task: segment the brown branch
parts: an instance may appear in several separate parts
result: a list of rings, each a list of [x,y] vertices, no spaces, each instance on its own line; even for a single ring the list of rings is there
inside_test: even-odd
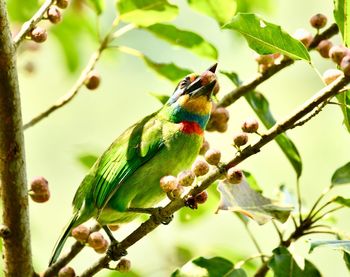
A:
[[[26,22],[22,25],[21,29],[14,39],[15,48],[18,48],[19,44],[24,40],[30,30],[34,28],[42,19],[44,15],[52,4],[56,1],[54,0],[46,0],[39,9],[33,16],[30,20]]]
[[[220,167],[215,170],[188,193],[184,198],[171,201],[170,203],[160,210],[161,215],[165,217],[169,217],[177,211],[185,206],[185,200],[191,196],[196,195],[209,187],[212,183],[218,179],[230,168],[237,165],[249,157],[259,152],[262,147],[271,141],[275,139],[275,137],[289,129],[299,120],[312,111],[327,99],[337,94],[344,86],[350,82],[350,77],[344,76],[346,77],[340,77],[334,82],[321,90],[306,102],[294,113],[286,119],[276,124],[264,134],[258,142],[251,146],[247,147],[237,154],[238,155],[226,164]],[[160,225],[158,221],[152,216],[148,220],[144,222],[118,245],[118,250],[125,250],[137,242]],[[92,276],[106,267],[111,260],[107,255],[105,255],[93,265],[80,275],[82,277]],[[283,246],[288,246],[296,236],[299,236],[300,229],[297,229],[298,231],[286,241],[283,241]],[[262,264],[267,268],[267,263]]]
[[[22,121],[20,95],[16,65],[15,48],[13,43],[6,10],[6,0],[0,0],[0,108],[0,176],[3,217],[3,225],[5,225],[7,230],[7,235],[3,237],[4,247],[3,253],[4,259],[4,271],[6,276],[33,276],[29,219],[28,194],[27,189],[24,141],[22,126]]]
[[[284,68],[294,63],[294,60],[287,57],[285,57],[280,64],[276,64],[270,67],[265,71],[253,79],[239,86],[232,91],[225,95],[218,103],[218,107],[226,107],[232,104],[245,94],[255,89],[259,85],[277,73]],[[333,36],[339,32],[338,26],[334,23],[328,28],[320,34],[316,35],[307,50],[312,50],[317,47],[320,41],[327,39]]]

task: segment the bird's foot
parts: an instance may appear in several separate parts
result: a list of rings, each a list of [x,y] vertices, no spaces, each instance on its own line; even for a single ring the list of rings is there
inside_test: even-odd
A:
[[[119,242],[115,240],[113,241],[112,241],[107,251],[107,254],[111,260],[115,261],[119,260],[122,257],[127,255],[127,250],[121,247]]]
[[[128,211],[130,212],[143,213],[150,214],[151,216],[155,221],[158,224],[168,225],[172,220],[173,219],[173,215],[167,216],[169,215],[164,215],[162,212],[162,207],[158,207],[154,208],[129,208]]]

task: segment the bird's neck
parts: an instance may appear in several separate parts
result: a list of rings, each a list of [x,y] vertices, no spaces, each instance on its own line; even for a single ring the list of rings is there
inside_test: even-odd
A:
[[[189,111],[179,105],[175,105],[169,106],[165,105],[160,112],[161,115],[171,122],[177,123],[181,123],[181,130],[185,133],[193,133],[202,134],[208,122],[209,118],[209,114],[200,114]]]

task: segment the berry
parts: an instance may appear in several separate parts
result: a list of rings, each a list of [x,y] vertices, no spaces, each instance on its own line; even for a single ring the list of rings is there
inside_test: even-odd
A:
[[[183,192],[184,192],[184,188],[182,186],[178,185],[177,188],[176,188],[170,192],[168,193],[168,197],[171,199],[175,199],[180,198]]]
[[[85,86],[90,90],[94,90],[98,88],[100,84],[100,75],[96,72],[98,71],[92,70],[87,76],[87,77],[85,81]]]
[[[48,10],[47,12],[47,16],[50,22],[54,24],[56,24],[60,22],[61,20],[62,19],[60,10],[55,6],[51,6]]]
[[[248,141],[248,137],[247,133],[241,132],[243,133],[236,134],[233,138],[234,144],[239,147],[245,145]]]
[[[45,29],[40,27],[36,27],[30,32],[30,36],[33,41],[38,43],[42,43],[42,42],[46,41],[47,37],[47,33]]]
[[[49,200],[50,196],[50,194],[48,186],[48,181],[43,177],[35,177],[30,184],[29,195],[33,201],[39,203],[43,203]]]
[[[216,130],[221,133],[227,132],[225,131],[228,129],[228,125],[227,122],[220,122],[222,123],[217,123],[216,126]]]
[[[192,185],[195,179],[195,174],[190,170],[187,170],[180,172],[177,177],[178,183],[181,186],[187,187]]]
[[[342,70],[346,76],[350,76],[350,55],[345,55],[340,64],[340,66]]]
[[[197,159],[193,164],[191,170],[192,168],[192,170],[196,176],[202,176],[208,173],[209,169],[209,167],[208,163],[203,160],[199,159]]]
[[[306,47],[308,47],[311,43],[313,39],[311,33],[304,29],[297,29],[293,35],[294,38],[302,42],[305,46]]]
[[[208,197],[208,193],[206,191],[202,191],[202,192],[196,195],[195,198],[196,203],[201,204],[205,203],[207,201]]]
[[[215,73],[214,73],[210,71],[206,71],[199,77],[201,78],[201,82],[202,86],[204,86],[210,83],[216,79],[216,77]]]
[[[90,234],[90,232],[89,228],[84,225],[80,225],[76,227],[72,230],[72,236],[77,240],[84,243],[87,242]]]
[[[250,118],[246,120],[245,120],[242,125],[241,128],[243,131],[243,132],[250,133],[254,133],[258,131],[259,125],[258,121],[254,118]]]
[[[243,177],[243,172],[241,170],[233,168],[230,168],[227,173],[226,175],[226,179],[227,179],[229,183],[234,184],[238,184],[242,181]]]
[[[205,159],[208,163],[212,165],[216,165],[220,162],[221,156],[221,152],[218,150],[213,149],[209,149],[205,154]]]
[[[68,7],[69,1],[67,0],[57,0],[56,3],[56,4],[59,8],[64,9]]]
[[[130,260],[123,258],[122,258],[117,265],[116,268],[117,271],[124,273],[129,271],[131,267],[131,263]]]
[[[173,190],[177,188],[177,181],[176,177],[169,175],[170,176],[165,176],[160,179],[160,186],[163,191],[167,193],[167,192],[171,192]]]
[[[76,275],[74,269],[68,266],[61,268],[59,272],[58,273],[58,277],[75,277]]]
[[[112,224],[108,225],[108,228],[112,231],[116,231],[120,229],[120,225],[118,224]]]
[[[329,40],[323,40],[318,44],[317,49],[318,51],[323,58],[327,58],[331,57],[329,55],[329,51],[330,49],[333,45],[331,41]]]
[[[95,249],[98,249],[103,247],[105,243],[105,240],[102,234],[98,232],[93,232],[89,235],[88,240],[88,242],[89,246]]]
[[[218,82],[215,83],[212,93],[213,93],[213,95],[219,94],[218,93],[220,89],[220,86]]]
[[[104,238],[102,246],[97,248],[94,248],[95,252],[98,252],[96,253],[102,254],[106,252],[108,248],[109,244],[107,240],[105,239]]]
[[[327,17],[324,15],[320,13],[318,13],[310,18],[310,22],[311,26],[317,29],[321,29],[322,28],[326,25],[327,21]]]
[[[265,64],[263,65],[272,66],[270,65],[274,64],[274,56],[271,54],[267,54],[269,55],[257,55],[255,58],[255,59],[259,65]]]
[[[326,85],[328,85],[338,78],[339,76],[343,75],[343,72],[337,69],[327,69],[323,74],[322,78]]]
[[[200,155],[204,155],[207,150],[208,150],[210,146],[209,147],[209,142],[204,139],[201,147],[199,153]]]
[[[220,107],[215,109],[211,112],[211,116],[214,121],[219,122],[227,122],[229,119],[229,113],[227,109],[223,107]]]
[[[347,54],[347,48],[343,47],[345,46],[338,45],[334,45],[336,46],[332,46],[329,51],[329,55],[332,60],[339,65],[344,56]]]

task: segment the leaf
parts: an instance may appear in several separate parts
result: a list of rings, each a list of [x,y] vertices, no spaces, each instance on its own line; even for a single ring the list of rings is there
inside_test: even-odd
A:
[[[13,21],[19,22],[21,23],[26,21],[29,20],[38,9],[39,7],[39,1],[37,0],[28,0],[24,1],[20,0],[8,0],[7,3],[8,12],[12,22]]]
[[[233,263],[226,259],[221,257],[215,257],[207,259],[203,257],[199,257],[185,264],[181,269],[178,269],[170,275],[173,277],[219,277],[223,276],[228,277],[245,277],[247,276],[243,269],[235,269]]]
[[[177,6],[171,4],[166,0],[117,0],[117,6],[121,20],[127,22],[132,23],[139,26],[149,26],[156,23],[173,20],[177,16],[178,12]]]
[[[191,8],[202,13],[207,15],[213,18],[221,25],[222,25],[228,22],[234,15],[236,11],[237,5],[235,0],[188,0],[188,2]]]
[[[240,184],[231,184],[226,181],[220,181],[217,189],[219,190],[221,197],[219,207],[219,209],[224,210],[228,210],[241,213],[246,216],[251,218],[261,225],[266,223],[273,218],[285,223],[294,207],[290,206],[287,206],[279,204],[272,200],[261,195],[261,194],[250,188],[245,178],[243,180]]]
[[[273,255],[268,265],[274,273],[274,277],[320,277],[321,275],[317,268],[309,261],[305,259],[304,269],[301,269],[295,261],[289,251],[284,247],[279,247],[273,250]]]
[[[84,153],[77,156],[78,161],[86,168],[89,169],[91,168],[98,158],[98,156],[94,154],[88,153]]]
[[[233,83],[236,87],[240,85],[241,83],[241,82],[237,73],[233,72],[224,71],[220,71],[220,73],[221,73],[228,77]]]
[[[332,249],[339,250],[343,251],[349,254],[350,254],[350,241],[348,240],[312,240],[314,241],[310,241],[310,248],[309,253],[311,253],[315,248],[322,247],[328,247]]]
[[[187,69],[184,69],[179,67],[173,63],[157,63],[145,56],[142,56],[143,59],[148,66],[160,75],[170,80],[171,81],[176,82],[178,81],[187,75],[191,73],[191,71]]]
[[[338,101],[341,105],[341,109],[343,113],[344,119],[344,121],[343,121],[349,133],[350,131],[350,90],[346,90],[348,91],[336,95]]]
[[[256,191],[260,193],[262,192],[262,190],[258,184],[256,180],[252,174],[250,172],[246,171],[243,170],[243,173],[250,188],[251,188]]]
[[[179,29],[173,25],[165,24],[159,24],[159,23],[147,27],[146,29],[158,37],[165,40],[170,43],[179,46],[186,48],[190,50],[197,55],[205,57],[216,60],[218,57],[218,53],[215,47],[200,36],[196,33]]]
[[[293,59],[301,59],[309,62],[311,61],[309,53],[303,44],[299,41],[291,36],[283,30],[282,30],[280,26],[274,24],[266,21],[254,14],[248,13],[239,13],[233,18],[231,22],[223,26],[223,28],[236,30],[242,34],[246,39],[250,47],[251,48],[261,55],[277,53],[281,53]]]
[[[350,183],[350,162],[348,162],[348,163],[341,167],[336,170],[333,175],[331,180],[332,186],[334,186],[348,184]]]
[[[340,196],[338,196],[334,198],[333,201],[334,202],[346,207],[350,207],[350,200],[348,197],[347,199]]]
[[[103,0],[88,0],[87,3],[94,9],[98,16],[99,15],[103,12],[103,11],[105,8],[105,1]]]
[[[150,92],[149,94],[154,97],[160,102],[164,105],[168,100],[170,97],[169,95],[161,94]]]
[[[345,252],[343,254],[343,259],[345,263],[348,270],[350,271],[350,254],[349,254]]]
[[[268,101],[260,92],[252,91],[245,94],[245,98],[264,125],[268,129],[275,125],[276,121],[273,116],[270,110]],[[297,149],[293,142],[291,141],[285,133],[283,133],[274,138],[292,165],[295,171],[296,171],[297,177],[300,177],[302,170],[302,163],[301,158]]]
[[[350,12],[350,6],[347,0],[334,0],[334,8],[333,15],[342,35],[343,39],[345,45],[348,46],[350,45],[350,18],[349,20]]]

